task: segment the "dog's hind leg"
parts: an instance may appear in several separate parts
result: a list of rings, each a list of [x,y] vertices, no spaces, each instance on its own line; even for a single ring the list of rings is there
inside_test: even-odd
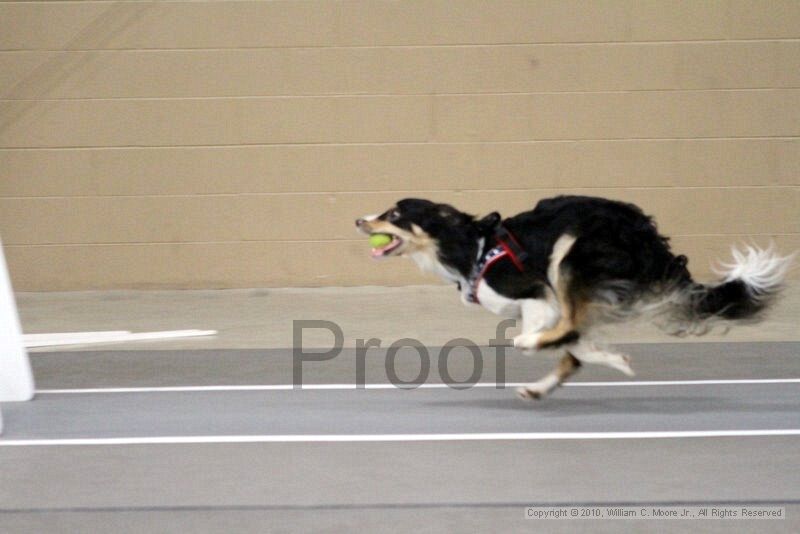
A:
[[[634,373],[630,366],[630,358],[626,355],[601,349],[588,342],[582,341],[571,347],[573,354],[583,363],[589,363],[598,364],[610,367],[619,371],[629,376],[634,376]]]
[[[581,362],[568,351],[559,362],[558,366],[551,372],[540,380],[534,383],[528,384],[517,388],[517,393],[520,398],[528,400],[537,400],[542,398],[559,386],[569,377],[575,373],[581,366]]]

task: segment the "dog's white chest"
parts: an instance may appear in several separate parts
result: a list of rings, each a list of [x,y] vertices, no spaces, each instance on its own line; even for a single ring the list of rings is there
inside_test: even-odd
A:
[[[501,295],[494,291],[485,281],[477,285],[477,297],[480,304],[485,308],[495,314],[506,317],[515,319],[521,317],[521,306],[520,301],[508,298]]]
[[[441,263],[433,252],[426,250],[427,251],[415,252],[408,255],[418,266],[423,272],[435,274],[444,280],[449,283],[460,281],[460,277],[448,269]]]

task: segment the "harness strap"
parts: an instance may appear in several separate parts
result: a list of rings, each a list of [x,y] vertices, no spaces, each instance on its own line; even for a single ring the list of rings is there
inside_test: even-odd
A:
[[[498,243],[506,250],[515,266],[520,272],[524,272],[524,263],[528,258],[528,254],[515,238],[504,226],[500,225],[496,231],[495,238]]]
[[[479,284],[493,264],[507,256],[521,273],[525,270],[524,263],[529,256],[516,239],[504,226],[500,225],[497,229],[494,238],[497,245],[487,251],[474,265],[468,281],[469,287],[468,289],[467,300],[473,303],[480,304],[477,294]]]

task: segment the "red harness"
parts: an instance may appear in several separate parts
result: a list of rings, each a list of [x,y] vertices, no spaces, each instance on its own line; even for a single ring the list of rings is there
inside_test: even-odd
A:
[[[468,281],[469,285],[469,291],[467,297],[468,301],[478,304],[480,303],[477,295],[478,291],[478,287],[485,275],[492,266],[503,258],[509,258],[520,273],[525,270],[524,263],[528,259],[528,254],[513,235],[502,225],[497,228],[494,238],[496,245],[487,251],[475,265]]]

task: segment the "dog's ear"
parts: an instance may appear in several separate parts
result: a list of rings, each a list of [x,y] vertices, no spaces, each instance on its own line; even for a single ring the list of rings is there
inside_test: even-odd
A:
[[[501,221],[501,215],[495,211],[485,216],[476,222],[479,229],[482,234],[486,234],[493,233],[499,225]]]

